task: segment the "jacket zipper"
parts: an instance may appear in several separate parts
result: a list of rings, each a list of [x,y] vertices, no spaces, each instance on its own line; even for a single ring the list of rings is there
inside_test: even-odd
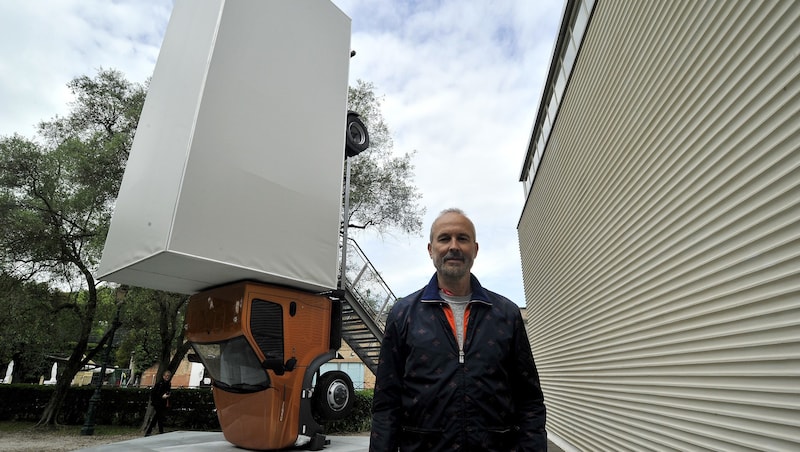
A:
[[[446,323],[451,331],[454,342],[458,351],[458,360],[459,364],[465,364],[465,358],[464,345],[459,343],[456,330],[454,330],[455,326],[455,320],[451,325],[450,320],[446,320]],[[466,343],[467,338],[468,324],[467,318],[469,314],[469,308],[464,313],[464,332],[463,343]],[[450,306],[445,303],[441,303],[440,305],[445,312],[445,318],[449,316],[454,318],[454,313],[450,307]]]

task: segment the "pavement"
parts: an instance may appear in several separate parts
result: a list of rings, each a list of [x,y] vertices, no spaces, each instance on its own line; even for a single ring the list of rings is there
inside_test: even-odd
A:
[[[243,449],[237,447],[225,440],[222,432],[175,431],[163,434],[139,438],[95,447],[79,449],[83,452],[143,452],[147,451],[180,452],[221,452],[225,451],[242,452]],[[326,436],[330,443],[324,447],[323,452],[362,452],[368,450],[369,436]],[[303,449],[287,449],[291,450],[305,450]]]
[[[220,452],[224,451],[239,452],[243,450],[226,441],[222,432],[178,431],[157,435],[145,437],[89,448],[79,449],[84,452],[148,452],[152,451],[175,452],[200,452],[207,451]],[[323,452],[363,452],[368,450],[369,440],[369,435],[359,436],[327,436],[331,443],[324,447]],[[560,448],[548,441],[548,452],[561,452]]]

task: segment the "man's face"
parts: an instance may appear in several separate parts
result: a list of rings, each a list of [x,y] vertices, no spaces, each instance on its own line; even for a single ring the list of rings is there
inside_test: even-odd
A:
[[[465,216],[455,213],[447,213],[435,221],[431,229],[431,240],[428,246],[429,254],[439,275],[448,279],[459,279],[468,276],[478,251],[478,245],[475,239],[475,232],[473,224]]]

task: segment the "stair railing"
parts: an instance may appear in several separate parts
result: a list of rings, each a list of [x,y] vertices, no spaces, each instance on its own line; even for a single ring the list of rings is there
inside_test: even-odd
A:
[[[397,298],[355,240],[349,237],[348,242],[345,274],[347,287],[364,312],[368,313],[371,320],[377,325],[381,332],[385,331],[385,324],[388,313]],[[378,340],[383,339],[379,336]]]

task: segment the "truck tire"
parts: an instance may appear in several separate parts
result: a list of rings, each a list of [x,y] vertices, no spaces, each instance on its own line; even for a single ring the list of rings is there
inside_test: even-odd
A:
[[[369,146],[369,135],[366,127],[357,113],[352,112],[348,112],[347,116],[346,125],[345,153],[347,157],[353,157],[366,150]]]
[[[348,375],[341,371],[329,371],[320,376],[315,387],[312,399],[312,407],[314,408],[315,414],[322,422],[340,420],[346,417],[351,413],[355,400],[355,395],[352,381]]]

